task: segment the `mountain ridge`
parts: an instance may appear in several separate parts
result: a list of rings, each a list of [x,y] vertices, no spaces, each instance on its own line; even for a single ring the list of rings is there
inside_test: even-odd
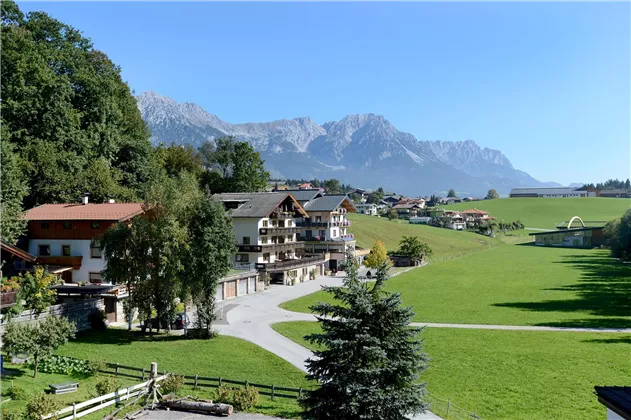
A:
[[[418,140],[412,134],[401,132],[382,115],[370,113],[348,115],[338,121],[330,121],[320,125],[307,116],[266,122],[231,124],[193,103],[179,103],[150,90],[139,95],[137,101],[141,114],[151,130],[151,140],[155,145],[161,142],[187,144],[198,147],[205,141],[230,134],[241,141],[248,141],[266,159],[266,167],[275,177],[298,178],[334,178],[367,188],[382,187],[409,195],[442,194],[452,188],[463,195],[484,195],[489,188],[496,188],[500,194],[507,194],[511,187],[527,186],[531,187],[555,184],[537,181],[525,172],[515,169],[510,161],[501,151],[480,146],[472,140],[454,142]]]

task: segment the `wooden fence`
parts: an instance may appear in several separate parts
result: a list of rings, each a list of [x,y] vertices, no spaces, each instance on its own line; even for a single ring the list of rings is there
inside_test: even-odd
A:
[[[295,388],[272,385],[261,384],[248,381],[239,381],[221,377],[210,377],[195,375],[182,375],[178,373],[163,371],[164,376],[168,373],[174,375],[184,377],[184,384],[193,387],[196,391],[200,388],[217,388],[222,385],[252,386],[258,389],[259,394],[271,397],[272,399],[277,398],[300,399],[306,391],[302,388]],[[101,372],[123,377],[144,380],[149,378],[150,372],[148,369],[128,366],[112,363],[106,363],[106,369],[102,370]]]

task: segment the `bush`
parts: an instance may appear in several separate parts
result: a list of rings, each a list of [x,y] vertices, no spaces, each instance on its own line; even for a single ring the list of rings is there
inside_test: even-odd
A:
[[[161,382],[160,387],[164,395],[169,394],[177,394],[184,384],[184,376],[173,375],[171,374],[165,379]]]
[[[243,388],[238,388],[234,391],[233,400],[233,404],[237,410],[247,410],[255,406],[259,403],[259,392],[257,388],[250,386],[246,386]]]
[[[41,417],[59,410],[61,407],[60,403],[56,400],[42,392],[29,399],[26,408],[26,418],[29,420],[40,420]],[[57,418],[55,415],[51,420],[56,420]]]
[[[106,315],[104,311],[99,309],[94,309],[88,316],[88,320],[92,329],[97,330],[102,330],[106,329],[106,325],[105,321],[106,319]]]
[[[230,403],[232,400],[234,389],[226,385],[220,385],[216,390],[216,400],[223,403]]]
[[[88,361],[87,366],[85,369],[85,374],[89,376],[93,376],[100,372],[101,371],[105,370],[106,365],[105,362],[99,361]]]
[[[112,392],[116,391],[119,387],[119,383],[114,377],[108,376],[102,376],[95,384],[95,390],[98,396],[105,395]]]
[[[23,412],[13,411],[9,411],[6,409],[2,409],[0,416],[1,420],[24,420],[25,416]]]
[[[103,368],[103,364],[99,362],[91,362],[86,360],[76,359],[71,357],[57,356],[53,355],[39,361],[38,366],[38,372],[71,375],[75,374],[91,376],[97,373],[97,371]]]
[[[12,386],[8,388],[7,394],[11,399],[16,400],[25,400],[27,399],[27,395],[25,390],[21,387],[16,385],[12,385]]]

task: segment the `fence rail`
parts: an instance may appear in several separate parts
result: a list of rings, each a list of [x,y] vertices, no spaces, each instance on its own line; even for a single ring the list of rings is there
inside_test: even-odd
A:
[[[242,381],[219,377],[208,377],[196,375],[181,375],[176,372],[171,372],[163,371],[164,375],[168,373],[178,376],[183,376],[185,385],[191,386],[196,390],[199,388],[217,388],[223,385],[251,386],[257,388],[260,394],[268,396],[272,398],[300,399],[307,390],[300,388],[296,388],[262,384],[246,381]],[[149,377],[149,372],[147,369],[113,363],[105,363],[106,368],[100,372],[124,377],[144,380]]]
[[[481,417],[474,412],[469,411],[455,405],[448,399],[442,399],[428,392],[425,397],[426,402],[430,404],[429,410],[433,413],[441,417],[445,420],[481,420]]]

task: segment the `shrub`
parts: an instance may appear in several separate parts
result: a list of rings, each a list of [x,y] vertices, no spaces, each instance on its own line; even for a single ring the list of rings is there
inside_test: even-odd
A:
[[[216,390],[216,397],[217,401],[225,403],[230,403],[232,400],[234,389],[226,385],[220,385]]]
[[[250,386],[246,386],[242,388],[238,388],[234,391],[233,400],[233,404],[237,410],[247,410],[255,406],[259,403],[259,392],[257,388]]]
[[[310,280],[315,280],[316,276],[316,271],[317,270],[314,269],[310,270],[309,275]]]
[[[94,309],[88,316],[88,320],[92,329],[97,330],[103,330],[107,328],[105,323],[106,317],[105,311],[98,309]]]
[[[102,376],[95,384],[95,390],[98,396],[105,395],[112,392],[116,391],[118,389],[119,385],[118,381],[114,377],[108,376]]]
[[[23,420],[24,418],[23,414],[19,412],[3,410],[0,413],[0,420]]]
[[[89,361],[85,370],[85,374],[89,376],[93,376],[100,372],[101,371],[105,370],[106,365],[105,362],[101,361]]]
[[[160,385],[163,394],[177,394],[178,392],[184,384],[184,377],[182,376],[174,375],[170,374],[172,375],[168,375],[166,379],[164,379]]]
[[[56,400],[42,392],[29,399],[26,408],[26,418],[29,420],[39,420],[43,416],[54,412],[60,409],[61,407],[60,403]],[[55,420],[58,418],[54,415],[51,419]]]
[[[70,357],[52,355],[39,361],[38,366],[38,371],[45,373],[61,374],[70,375],[75,374],[92,376],[100,369],[102,369],[102,363],[96,369],[92,364],[97,362],[92,362],[85,360],[77,359]]]
[[[11,399],[16,400],[26,400],[27,396],[26,392],[22,387],[15,385],[12,384],[8,389],[7,394]]]

